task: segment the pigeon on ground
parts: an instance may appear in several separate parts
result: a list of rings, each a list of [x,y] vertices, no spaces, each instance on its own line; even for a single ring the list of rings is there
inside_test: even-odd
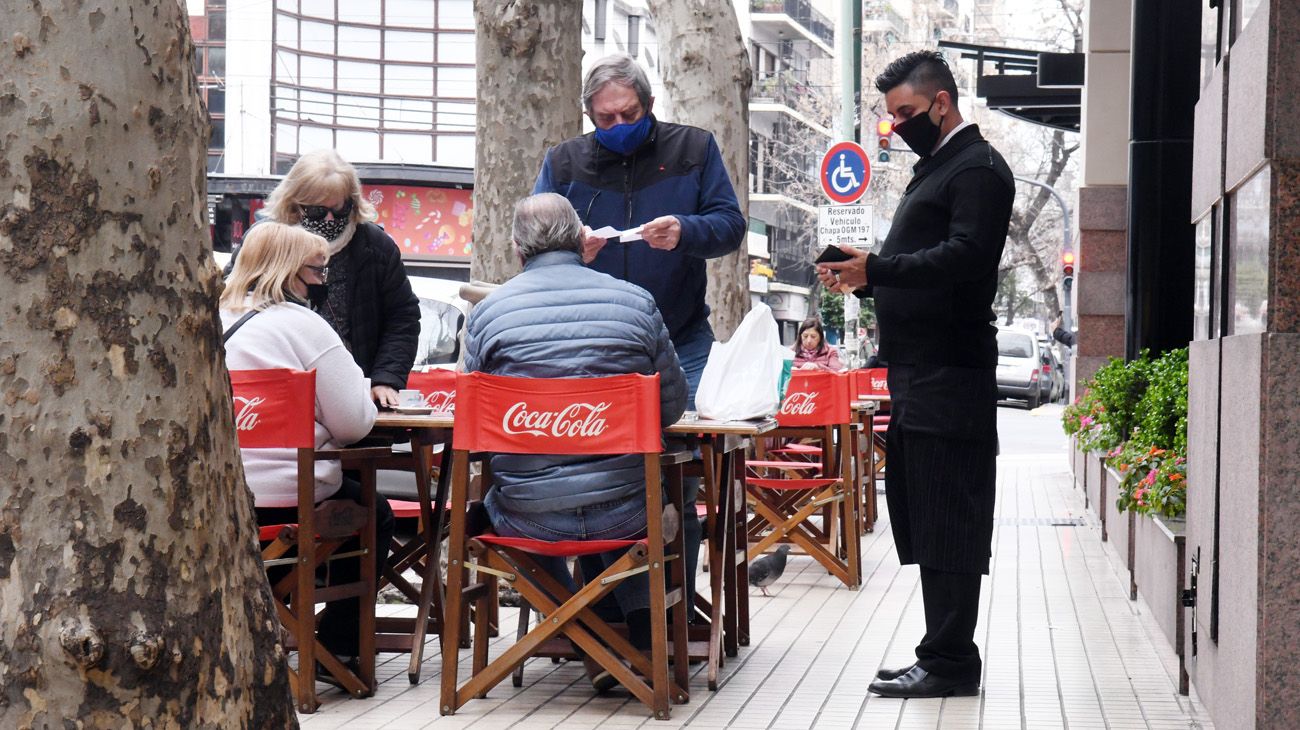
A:
[[[783,574],[787,560],[787,556],[791,549],[789,545],[780,545],[774,554],[762,556],[752,562],[749,568],[749,583],[753,586],[759,587],[764,596],[771,596],[767,591],[767,586],[771,585]]]

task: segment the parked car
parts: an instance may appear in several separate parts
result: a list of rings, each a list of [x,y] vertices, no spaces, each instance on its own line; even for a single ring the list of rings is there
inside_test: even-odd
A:
[[[1033,334],[1020,330],[1000,327],[997,332],[998,352],[997,381],[999,397],[1025,400],[1029,409],[1037,408],[1044,399],[1041,381],[1042,376],[1041,349]]]
[[[413,275],[409,279],[414,292],[420,300],[421,326],[414,368],[437,367],[447,369],[454,369],[460,357],[461,337],[469,311],[469,303],[459,296],[459,291],[464,282]]]
[[[1062,399],[1066,388],[1063,367],[1051,343],[1040,339],[1038,343],[1040,350],[1040,384],[1042,388],[1044,402],[1054,403]]]

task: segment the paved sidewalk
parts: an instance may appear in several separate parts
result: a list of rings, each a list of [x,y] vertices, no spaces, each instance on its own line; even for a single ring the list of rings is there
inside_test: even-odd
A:
[[[428,648],[421,685],[408,685],[405,656],[380,655],[380,688],[376,697],[356,701],[330,689],[318,714],[300,717],[309,730],[427,727],[611,728],[939,728],[948,729],[1061,728],[1212,728],[1212,724],[1197,698],[1177,695],[1177,659],[1141,600],[1132,603],[1110,564],[1117,558],[1095,524],[1079,524],[1087,514],[1063,456],[1003,457],[999,463],[999,494],[992,569],[983,586],[981,619],[976,636],[986,663],[981,697],[902,701],[869,695],[865,689],[878,667],[910,664],[923,627],[917,568],[898,565],[886,520],[863,543],[865,586],[850,592],[808,558],[793,556],[771,599],[753,592],[753,642],[725,667],[721,689],[711,694],[699,672],[693,679],[691,703],[674,707],[672,721],[655,722],[644,707],[621,692],[600,698],[592,692],[578,663],[529,662],[522,689],[506,683],[450,718],[438,716],[439,654],[435,639]],[[502,609],[503,635],[492,650],[494,655],[512,640],[516,612]],[[462,666],[468,667],[468,651],[461,651]],[[410,609],[384,606],[391,613]]]

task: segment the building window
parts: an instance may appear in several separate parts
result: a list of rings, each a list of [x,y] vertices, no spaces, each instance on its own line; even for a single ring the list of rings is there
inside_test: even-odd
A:
[[[640,48],[639,43],[640,27],[641,17],[636,15],[628,15],[628,54],[634,57],[639,53]]]
[[[1206,214],[1196,225],[1194,276],[1194,339],[1210,339],[1217,335],[1214,330],[1213,304],[1217,293],[1214,286],[1213,265],[1215,222],[1217,207]]]
[[[272,165],[277,169],[291,165],[298,155],[316,148],[333,147],[349,159],[459,164],[468,148],[472,165],[475,82],[475,46],[471,0],[387,0],[382,3],[347,3],[323,0],[302,3],[303,20],[296,17],[296,2],[275,0],[275,33],[272,87],[275,144]],[[443,152],[456,158],[457,162],[442,160]]]
[[[603,42],[606,38],[607,14],[607,4],[608,0],[594,0],[595,5],[594,16],[595,17],[593,35],[594,40]]]
[[[1232,307],[1228,315],[1229,334],[1264,332],[1267,327],[1269,280],[1269,245],[1270,233],[1269,214],[1271,173],[1267,165],[1230,194],[1231,205],[1228,253],[1228,301]]]

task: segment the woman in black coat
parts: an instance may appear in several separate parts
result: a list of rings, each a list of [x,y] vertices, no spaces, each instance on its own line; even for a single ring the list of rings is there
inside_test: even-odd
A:
[[[404,388],[416,354],[420,323],[419,304],[406,275],[396,243],[373,221],[377,218],[374,207],[362,197],[360,184],[355,168],[332,150],[319,150],[302,155],[268,199],[266,208],[268,219],[299,226],[326,239],[330,252],[326,286],[311,286],[312,305],[335,329],[371,383],[373,397],[381,407],[398,405],[398,390]]]

